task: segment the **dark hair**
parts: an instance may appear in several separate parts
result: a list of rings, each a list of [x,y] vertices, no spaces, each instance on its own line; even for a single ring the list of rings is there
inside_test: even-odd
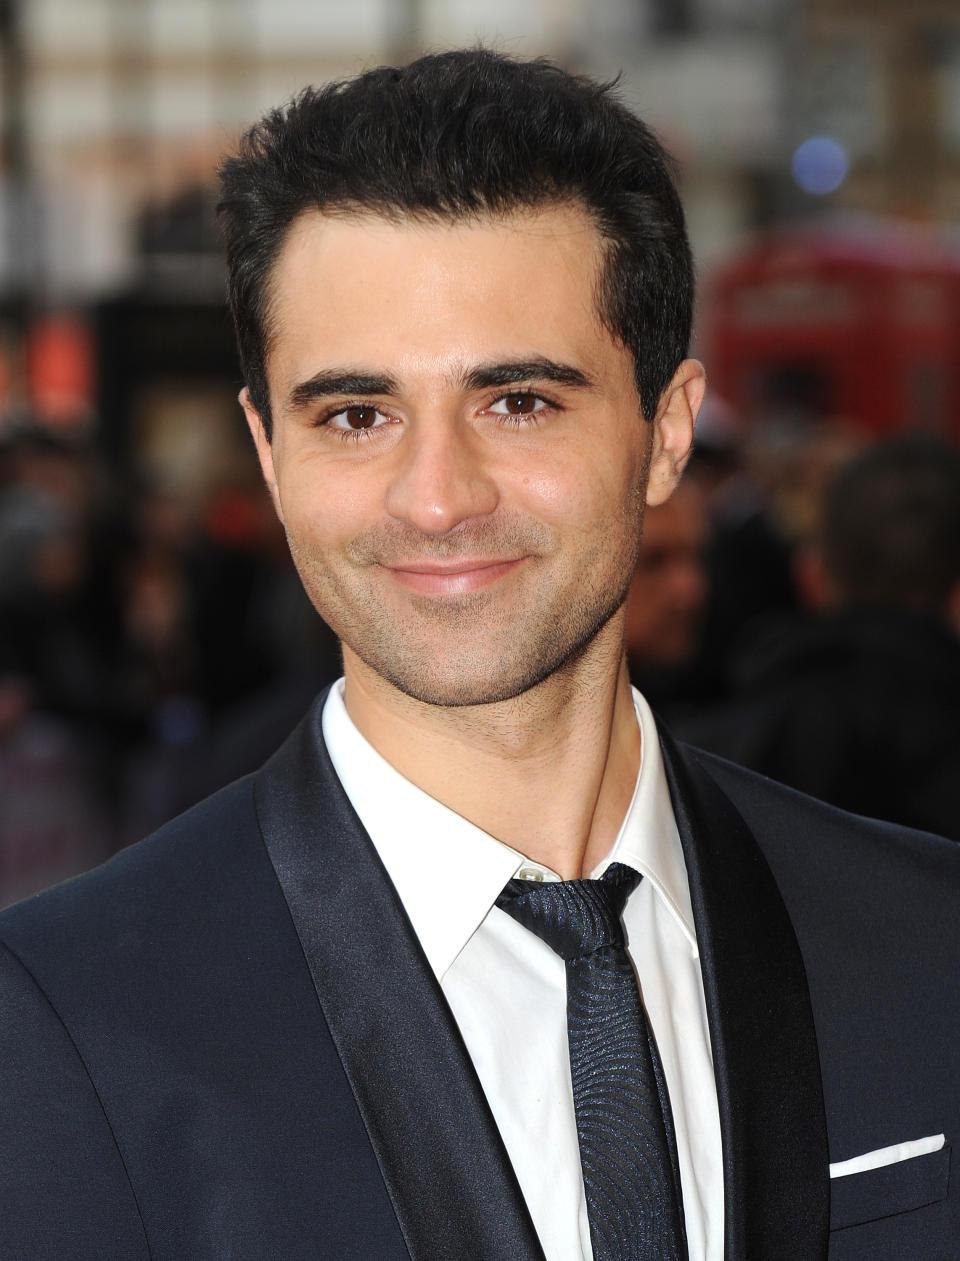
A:
[[[837,586],[842,604],[849,606],[883,606],[910,609],[933,616],[941,616],[960,577],[960,454],[946,442],[932,437],[912,435],[886,440],[858,455],[842,467],[826,492],[823,525],[823,548],[826,567]]]
[[[693,295],[692,265],[680,201],[671,178],[669,157],[649,128],[614,98],[612,87],[572,74],[545,60],[519,62],[484,49],[425,56],[403,68],[382,68],[319,88],[307,88],[282,109],[272,110],[244,135],[237,153],[222,162],[219,214],[226,238],[229,294],[244,375],[253,402],[269,431],[270,415],[265,363],[269,346],[269,276],[290,225],[303,211],[370,212],[386,217],[467,218],[562,202],[578,201],[592,217],[607,246],[598,291],[598,312],[608,330],[633,353],[642,412],[650,419],[689,343]]]

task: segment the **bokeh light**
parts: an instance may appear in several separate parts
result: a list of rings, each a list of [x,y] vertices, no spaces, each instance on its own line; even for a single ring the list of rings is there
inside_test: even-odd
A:
[[[835,191],[843,182],[849,170],[849,160],[846,150],[840,143],[828,136],[814,136],[804,141],[794,152],[791,163],[792,173],[795,181],[802,190],[813,195],[824,195]]]

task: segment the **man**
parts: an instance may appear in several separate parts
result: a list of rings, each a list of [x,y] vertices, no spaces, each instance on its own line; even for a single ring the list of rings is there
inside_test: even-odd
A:
[[[0,1255],[50,1257],[527,1259],[600,1257],[855,1258],[951,1256],[957,1234],[956,1198],[946,1198],[950,1139],[956,1128],[956,851],[946,843],[840,815],[734,768],[674,747],[626,682],[622,619],[645,507],[668,497],[688,452],[704,374],[686,355],[692,288],[682,216],[659,145],[604,89],[542,63],[521,64],[482,51],[446,54],[304,95],[256,126],[223,174],[230,287],[247,384],[241,400],[304,585],[343,643],[345,683],[333,687],[261,773],[231,786],[95,874],[5,913],[1,1066],[4,1103]]]

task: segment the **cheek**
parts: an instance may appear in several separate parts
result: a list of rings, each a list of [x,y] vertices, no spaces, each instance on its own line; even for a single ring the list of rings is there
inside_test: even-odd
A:
[[[509,498],[532,514],[547,517],[558,524],[589,512],[591,503],[604,500],[603,486],[608,476],[605,464],[599,467],[596,456],[581,443],[562,441],[556,443],[542,442],[523,453],[522,462],[511,463],[506,461],[492,471]]]
[[[556,493],[552,504],[560,515],[576,521],[580,529],[588,531],[592,528],[607,530],[625,520],[632,523],[642,516],[644,504],[644,482],[641,471],[632,469],[627,464],[600,466],[588,459],[584,460],[561,485],[554,487]]]
[[[564,511],[569,510],[571,491],[568,479],[561,470],[540,465],[525,473],[519,481],[517,497],[521,505],[532,514],[552,519],[563,516]]]
[[[295,467],[295,472],[281,482],[280,496],[287,533],[294,538],[335,547],[339,541],[350,538],[369,524],[372,498],[369,487],[365,488],[347,474],[321,468],[315,463],[304,461]]]
[[[598,463],[594,455],[584,452],[580,457],[563,463],[542,462],[534,468],[528,468],[515,484],[515,502],[521,511],[568,535],[590,536],[626,532],[632,534],[639,526],[644,506],[642,469],[613,459]]]

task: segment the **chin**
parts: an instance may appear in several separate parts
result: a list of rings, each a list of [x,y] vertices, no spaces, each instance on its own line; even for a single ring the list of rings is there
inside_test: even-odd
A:
[[[393,671],[379,667],[374,667],[382,678],[403,694],[423,704],[446,708],[465,708],[499,703],[513,699],[539,684],[551,671],[524,674],[518,677],[494,677],[489,673],[479,677],[456,672],[449,677],[439,672],[421,672]]]
[[[411,660],[385,660],[359,654],[367,666],[389,684],[408,697],[424,704],[446,708],[463,708],[497,704],[523,696],[551,677],[572,668],[581,658],[595,637],[596,631],[565,643],[552,642],[543,646],[540,653],[510,660],[507,653],[499,653],[486,663],[476,650],[471,656],[469,649],[426,664],[422,658]]]
[[[350,624],[333,625],[344,645],[375,675],[402,694],[425,705],[448,708],[463,708],[499,704],[519,697],[578,663],[624,600],[626,588],[584,600],[568,600],[563,612],[557,613],[559,600],[542,600],[536,612],[527,607],[518,614],[483,618],[486,603],[473,597],[455,604],[428,603],[429,623],[422,616],[411,623],[399,618],[387,625],[379,608],[376,617],[354,618]]]

